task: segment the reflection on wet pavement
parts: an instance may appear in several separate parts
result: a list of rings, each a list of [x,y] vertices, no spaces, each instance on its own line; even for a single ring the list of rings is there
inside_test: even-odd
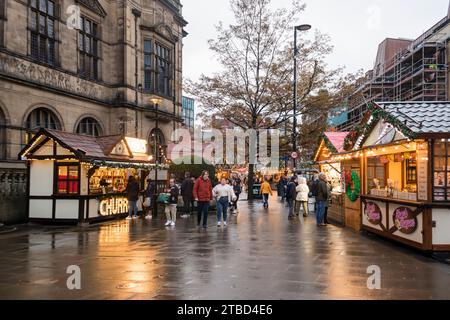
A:
[[[79,228],[31,226],[15,233],[0,236],[0,299],[7,299],[450,299],[450,266],[439,263],[419,253],[372,236],[361,235],[348,230],[332,226],[318,229],[314,223],[314,217],[289,222],[285,206],[273,199],[269,212],[263,209],[261,203],[240,202],[241,213],[236,217],[232,217],[228,228],[217,228],[212,214],[209,229],[205,231],[196,229],[195,217],[179,220],[176,229],[164,229],[163,217],[149,221],[118,221],[85,229]],[[66,268],[74,264],[81,268],[82,290],[68,291]],[[382,289],[372,291],[367,288],[367,268],[374,264],[381,268]]]

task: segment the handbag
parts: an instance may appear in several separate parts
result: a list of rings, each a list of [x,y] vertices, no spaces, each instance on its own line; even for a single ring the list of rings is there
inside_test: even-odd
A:
[[[151,198],[149,197],[147,197],[144,199],[143,206],[149,208],[147,207],[151,207]]]

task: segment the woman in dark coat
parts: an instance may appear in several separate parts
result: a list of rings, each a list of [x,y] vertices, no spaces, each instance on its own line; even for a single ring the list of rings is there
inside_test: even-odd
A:
[[[139,196],[139,185],[134,176],[130,176],[128,180],[128,183],[126,189],[127,198],[129,203],[129,215],[127,219],[134,219],[138,218],[138,212],[137,203]]]

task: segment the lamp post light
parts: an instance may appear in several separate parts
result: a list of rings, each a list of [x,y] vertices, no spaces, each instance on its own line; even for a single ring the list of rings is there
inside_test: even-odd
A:
[[[139,78],[138,69],[138,20],[141,16],[141,11],[135,8],[132,9],[132,14],[134,15],[135,19],[135,137],[138,138],[139,131],[138,110],[137,110],[139,102],[138,100],[138,96],[140,89],[139,90],[138,76]]]
[[[155,160],[155,191],[153,205],[153,213],[154,217],[157,217],[158,203],[157,205],[158,189],[158,176],[159,154],[159,148],[158,143],[157,136],[159,129],[159,113],[158,115],[159,107],[160,102],[161,103],[162,99],[158,97],[154,96],[150,100],[154,107],[155,113],[155,128],[153,133],[154,143],[154,148],[155,152],[154,156]]]
[[[294,113],[293,130],[293,151],[297,153],[297,107],[298,100],[297,96],[298,94],[297,79],[297,59],[299,52],[297,44],[297,31],[307,31],[311,29],[311,25],[307,24],[302,24],[304,25],[295,26],[294,31],[294,85],[293,108]],[[297,167],[297,159],[293,159],[294,161],[294,171]]]

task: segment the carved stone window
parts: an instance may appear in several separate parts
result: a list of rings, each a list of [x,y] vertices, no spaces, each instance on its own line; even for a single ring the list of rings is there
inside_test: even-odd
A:
[[[6,120],[4,116],[2,111],[0,109],[0,160],[2,160],[6,159]]]
[[[94,118],[88,117],[81,120],[77,127],[76,132],[78,134],[97,137],[101,135],[102,134],[102,130],[100,125],[97,120],[94,119]]]
[[[0,0],[0,20],[5,18],[6,16],[6,0]]]
[[[144,88],[146,92],[154,93],[161,96],[169,97],[173,97],[172,87],[173,71],[174,73],[172,55],[173,51],[157,42],[152,42],[149,40],[144,40]]]
[[[30,31],[30,53],[32,57],[39,61],[53,65],[56,63],[55,34],[56,12],[55,2],[50,0],[30,0],[30,23],[29,27]]]
[[[27,118],[26,123],[26,129],[25,145],[39,129],[44,128],[46,129],[61,130],[62,127],[59,121],[57,116],[50,110],[45,108],[37,108],[31,112]]]
[[[82,17],[81,20],[81,28],[78,32],[78,45],[79,67],[79,74],[83,77],[90,79],[97,80],[99,79],[99,30],[98,25],[94,22],[86,18]]]
[[[144,43],[144,89],[149,92],[152,88],[152,58],[152,42],[149,40],[145,40]]]

